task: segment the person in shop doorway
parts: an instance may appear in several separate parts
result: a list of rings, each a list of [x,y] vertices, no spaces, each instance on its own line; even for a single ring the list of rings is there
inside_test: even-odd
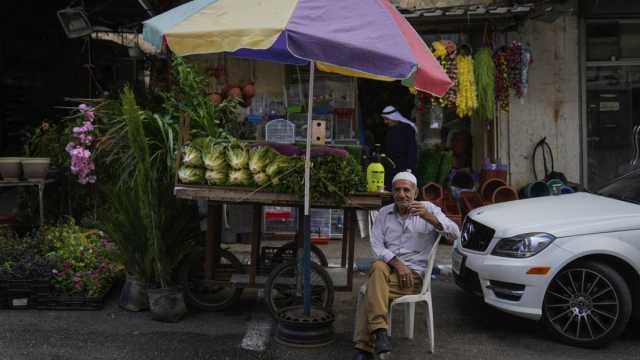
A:
[[[391,352],[391,344],[388,332],[388,314],[390,302],[401,296],[419,293],[431,248],[439,233],[451,240],[459,237],[460,232],[456,224],[444,215],[438,207],[429,202],[421,202],[415,201],[418,192],[416,177],[410,172],[404,171],[396,174],[392,180],[392,192],[394,203],[381,208],[373,226],[370,241],[373,251],[377,258],[369,271],[366,293],[362,302],[358,305],[354,340],[356,349],[355,360],[373,359],[373,353],[380,354]]]
[[[388,189],[391,185],[391,181],[397,173],[406,169],[411,169],[414,174],[416,172],[417,162],[416,126],[413,122],[406,118],[393,106],[386,106],[381,115],[387,128],[384,145],[384,153],[395,163],[395,167],[389,167],[385,168],[385,185]]]

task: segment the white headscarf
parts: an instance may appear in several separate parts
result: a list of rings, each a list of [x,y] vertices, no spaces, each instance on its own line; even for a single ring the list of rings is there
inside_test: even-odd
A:
[[[386,106],[382,112],[381,116],[382,116],[391,120],[401,122],[409,125],[415,130],[413,131],[417,131],[416,125],[412,122],[403,116],[395,107],[391,106]]]

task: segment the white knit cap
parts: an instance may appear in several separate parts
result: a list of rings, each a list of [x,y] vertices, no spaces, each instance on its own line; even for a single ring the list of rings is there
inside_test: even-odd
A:
[[[416,125],[412,122],[406,118],[394,107],[389,105],[384,108],[381,114],[381,116],[382,116],[391,120],[401,122],[411,126],[414,130],[415,131],[417,131]]]
[[[412,174],[410,169],[405,170],[407,171],[397,173],[393,178],[392,180],[392,184],[396,182],[398,180],[405,180],[410,182],[417,186],[417,181],[416,177]]]

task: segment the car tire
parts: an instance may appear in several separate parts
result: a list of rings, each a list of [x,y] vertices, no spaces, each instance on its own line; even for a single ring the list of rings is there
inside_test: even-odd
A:
[[[593,348],[604,346],[616,338],[624,331],[632,313],[632,299],[628,285],[618,272],[608,265],[600,262],[589,261],[572,265],[558,272],[547,288],[543,305],[542,321],[547,329],[555,338],[565,343],[576,346]]]

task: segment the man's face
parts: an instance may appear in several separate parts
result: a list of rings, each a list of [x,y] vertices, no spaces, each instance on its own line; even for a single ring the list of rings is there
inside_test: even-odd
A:
[[[384,124],[387,126],[394,126],[399,122],[390,119],[386,117],[383,116]]]
[[[392,193],[395,204],[400,208],[405,208],[409,202],[413,201],[416,197],[417,193],[417,189],[416,185],[409,181],[405,180],[398,180],[392,183]]]

